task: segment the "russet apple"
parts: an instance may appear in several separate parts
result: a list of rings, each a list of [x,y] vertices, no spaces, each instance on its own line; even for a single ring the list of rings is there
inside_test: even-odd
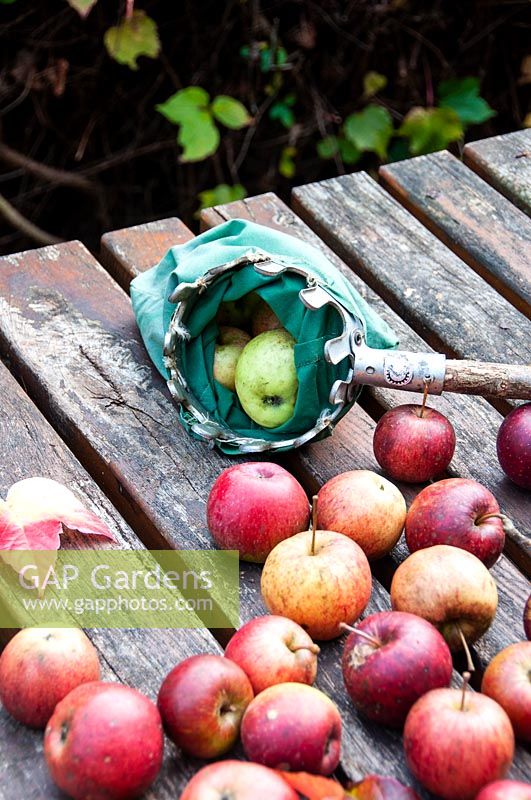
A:
[[[337,531],[348,536],[358,544],[369,559],[376,559],[385,555],[394,547],[401,535],[406,517],[406,502],[397,487],[381,476],[369,470],[354,470],[339,474],[325,483],[318,492],[317,524],[321,529]]]
[[[277,773],[263,765],[233,760],[225,760],[205,766],[190,779],[179,799],[182,800],[298,800],[298,795]]]
[[[262,299],[259,300],[254,309],[252,321],[252,331],[253,337],[255,337],[262,333],[271,330],[281,329],[283,326],[271,307]]]
[[[293,416],[298,390],[298,381],[294,355],[295,340],[285,329],[279,329],[265,332],[254,338],[245,346],[237,362],[235,377],[236,393],[245,412],[257,424],[266,428],[275,428],[287,422]]]
[[[411,788],[404,785],[394,778],[385,776],[375,775],[368,775],[362,780],[350,786],[349,789],[348,797],[357,800],[419,800],[417,793]]]
[[[366,557],[359,545],[343,534],[332,531],[316,530],[314,539],[311,531],[305,531],[281,542],[274,548],[266,559],[261,578],[261,589],[264,602],[270,613],[288,617],[301,625],[314,640],[328,640],[341,635],[340,623],[350,623],[359,618],[369,601],[372,587],[371,571]]]
[[[452,674],[452,657],[448,646],[442,636],[433,625],[418,616],[403,612],[392,611],[373,614],[361,621],[346,640],[342,660],[343,679],[348,692],[356,708],[371,720],[387,725],[399,726],[403,724],[409,710],[417,699],[431,689],[449,686]]]
[[[425,482],[444,472],[453,457],[456,441],[454,429],[448,419],[433,408],[412,404],[405,404],[396,407],[386,412],[379,421],[374,432],[373,448],[376,459],[384,471],[393,479],[411,483]]]
[[[474,480],[459,478],[450,478],[433,483],[422,490],[413,501],[406,517],[405,532],[407,545],[411,552],[438,544],[445,544],[465,549],[477,556],[488,568],[492,567],[502,552],[505,540],[505,534],[499,506],[495,498],[489,490]]]
[[[181,662],[167,675],[160,688],[157,703],[167,735],[187,754],[200,758],[215,758],[227,752],[238,738],[242,716],[253,697],[252,686],[245,672],[233,661],[218,655],[205,654],[190,657]]]
[[[412,707],[406,719],[404,730],[404,747],[407,764],[412,773],[425,788],[444,800],[473,800],[480,789],[490,782],[504,777],[510,767],[514,754],[514,736],[509,718],[499,704],[484,695],[464,689],[441,688],[433,690],[422,696]]]
[[[437,545],[414,552],[399,565],[393,577],[390,591],[393,610],[409,612],[425,618],[441,631],[452,651],[463,648],[462,635],[469,645],[480,637],[489,627],[496,613],[498,598],[496,584],[486,567],[477,557],[465,550],[447,545]]]
[[[281,541],[307,528],[310,514],[308,500],[302,487],[296,479],[281,466],[268,462],[248,462],[235,465],[224,470],[215,481],[209,495],[207,505],[207,525],[214,540],[220,549],[239,550],[242,560],[262,563],[274,547]]]
[[[220,326],[219,331],[218,342],[215,347],[213,367],[213,376],[216,381],[232,391],[235,391],[235,374],[237,362],[245,346],[250,340],[250,336],[244,331],[240,329],[228,326]]]
[[[17,633],[6,646],[0,657],[0,699],[7,711],[22,724],[37,728],[44,728],[58,703],[73,689],[80,684],[100,680],[100,666],[97,651],[83,631],[75,628],[28,628]]]
[[[242,720],[241,737],[244,751],[248,759],[272,768],[293,771],[305,771],[329,776],[338,765],[341,745],[341,719],[337,708],[331,699],[317,689],[304,684],[287,682],[269,687],[256,696],[247,709]]]
[[[92,682],[77,687],[58,704],[46,728],[44,740],[44,754],[52,777],[58,787],[74,800],[125,800],[142,794],[155,780],[162,764],[163,752],[163,733],[160,715],[154,703],[135,689],[114,683]]]
[[[499,462],[503,470],[510,479],[519,486],[525,489],[531,489],[531,403],[525,403],[512,410],[503,421],[499,429],[497,437],[497,453]]]
[[[481,691],[498,702],[504,709],[510,718],[516,737],[526,742],[531,742],[531,641],[522,641],[508,646],[498,653],[491,661],[487,667],[482,680]]]
[[[500,780],[487,784],[481,790],[474,800],[531,800],[531,785],[522,781],[508,780]]]
[[[302,627],[288,618],[274,615],[266,615],[252,619],[240,628],[231,638],[225,650],[225,656],[236,662],[246,673],[256,694],[273,685],[285,682],[297,682],[313,685],[317,671],[317,656],[319,648]]]

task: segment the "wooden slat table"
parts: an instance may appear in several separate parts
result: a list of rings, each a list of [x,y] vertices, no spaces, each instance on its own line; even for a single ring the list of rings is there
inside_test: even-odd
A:
[[[531,130],[527,129],[509,134],[497,136],[467,144],[464,149],[464,159],[465,163],[527,214],[531,215]]]
[[[101,509],[124,547],[211,547],[204,509],[210,486],[221,470],[235,461],[209,450],[183,433],[163,381],[152,367],[141,342],[126,293],[132,277],[156,263],[170,246],[183,243],[194,235],[176,217],[107,234],[102,239],[101,266],[80,243],[73,242],[0,259],[0,352],[29,394],[30,400],[4,369],[0,371],[0,385],[11,400],[0,411],[0,422],[22,416],[0,450],[0,497],[10,483],[34,469],[73,485],[90,507]],[[211,226],[234,217],[244,217],[286,231],[320,247],[397,331],[404,347],[416,350],[439,348],[450,354],[514,361],[528,361],[531,345],[524,307],[506,289],[523,298],[521,282],[506,277],[490,286],[469,266],[474,260],[495,274],[477,235],[474,252],[466,248],[466,237],[449,248],[425,228],[429,214],[416,220],[368,176],[360,174],[296,190],[293,203],[308,225],[272,194],[205,211],[202,226]],[[523,533],[507,541],[506,552],[492,571],[499,586],[500,608],[492,628],[474,648],[476,689],[487,662],[503,647],[522,638],[521,611],[530,586],[529,496],[505,479],[497,463],[494,444],[497,429],[510,404],[456,396],[431,401],[455,423],[459,444],[448,474],[473,477],[488,486]],[[295,474],[310,495],[331,476],[344,470],[364,467],[377,470],[371,443],[375,422],[386,409],[415,397],[383,390],[370,390],[338,426],[332,438],[275,459]],[[193,652],[219,652],[219,645],[209,632],[196,630],[165,632],[90,632],[105,661],[106,674],[137,686],[154,697],[163,674],[175,663]],[[341,683],[340,641],[323,646],[317,684],[335,700],[346,723],[340,773],[356,779],[369,772],[391,774],[414,786],[404,763],[400,733],[364,722],[353,710]],[[54,797],[41,758],[40,736],[22,729],[0,714],[0,799]],[[198,767],[169,749],[162,775],[148,795],[152,798],[176,797],[190,773]],[[374,590],[368,612],[389,608],[388,590],[393,571],[407,553],[400,544],[390,556],[374,565]],[[258,566],[241,564],[242,620],[262,613]],[[504,225],[520,214],[474,175],[464,172],[475,191],[505,205]],[[519,747],[511,776],[531,781],[531,756]],[[517,250],[508,248],[505,265],[518,274]],[[421,487],[401,485],[409,503]],[[224,645],[229,631],[211,632]],[[19,442],[20,456],[13,465],[12,452]],[[430,794],[415,786],[425,800]]]

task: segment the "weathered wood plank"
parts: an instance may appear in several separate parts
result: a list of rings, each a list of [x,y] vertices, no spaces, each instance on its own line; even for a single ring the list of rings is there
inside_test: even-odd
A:
[[[518,488],[505,476],[498,463],[495,444],[497,431],[502,421],[501,415],[484,399],[455,395],[431,398],[430,403],[451,419],[457,432],[458,444],[449,472],[451,476],[471,477],[486,485],[496,496],[505,512],[522,532],[529,533],[529,494]],[[264,195],[206,211],[202,215],[203,226],[215,225],[232,216],[252,219],[300,237],[309,243],[321,249],[331,261],[353,284],[360,293],[396,331],[404,348],[419,352],[432,350],[430,346],[416,333],[328,247],[319,238],[310,228],[273,194]],[[376,420],[384,411],[401,403],[418,402],[420,397],[410,393],[381,389],[364,389],[360,402]],[[531,574],[531,556],[528,549],[508,539],[505,550],[527,574]],[[363,448],[372,455],[372,446],[359,442],[360,451],[353,463],[363,464]],[[334,468],[335,450],[322,448],[323,457],[330,452],[330,470]],[[372,430],[371,423],[359,417],[356,424]],[[355,443],[346,438],[346,450]],[[336,431],[334,443],[339,441]]]
[[[294,207],[315,231],[415,330],[436,349],[440,349],[449,356],[505,363],[530,363],[531,359],[531,322],[515,309],[416,220],[367,175],[361,172],[294,189]]]
[[[100,538],[68,532],[63,535],[63,548],[142,548],[140,541],[9,373],[4,364],[0,364],[0,497],[4,497],[11,483],[39,474],[57,480],[75,491],[89,509],[95,512],[109,525],[116,537],[114,544]],[[111,630],[99,629],[86,632],[98,649],[104,680],[118,680],[139,689],[154,699],[163,678],[176,663],[187,656],[203,652],[220,652],[219,646],[211,634],[204,630]],[[0,713],[0,797],[33,800],[64,797],[50,781],[42,753],[42,734],[18,724],[1,708]],[[168,744],[162,773],[147,797],[158,800],[173,799],[195,770],[195,764],[187,762]]]
[[[385,188],[463,260],[524,314],[531,316],[531,220],[510,202],[446,150],[380,167],[379,174]]]
[[[372,453],[372,437],[375,423],[356,406],[338,425],[331,440],[310,445],[295,453],[289,466],[312,494],[328,479],[346,469],[365,468],[380,471]],[[529,585],[527,579],[503,556],[492,571],[498,585],[500,602],[496,619],[491,629],[473,649],[478,670],[474,683],[478,687],[482,669],[500,649],[522,638],[521,616]],[[346,269],[295,215],[272,194],[207,210],[202,214],[202,223],[205,228],[234,217],[246,218],[284,230],[322,248],[341,269]],[[373,573],[388,586],[395,567],[408,554],[402,539],[391,557],[373,566]],[[520,747],[512,775],[523,774],[526,780],[531,779],[531,756]],[[327,663],[327,678],[334,687],[341,678],[337,670],[338,662]],[[398,484],[409,504],[420,488],[404,484]],[[373,294],[356,279],[354,284],[365,295]],[[388,604],[370,607],[369,611],[388,609]],[[489,412],[496,413],[485,404]],[[377,738],[375,746],[381,747]],[[468,402],[472,398],[462,398]]]
[[[192,234],[188,228],[176,218],[168,218],[123,229],[106,233],[101,240],[101,262],[122,287],[127,290],[132,279],[141,272],[155,265],[169,248],[175,245],[182,244],[190,238]],[[124,263],[129,265],[128,269],[124,270]]]
[[[145,543],[165,547],[203,548],[212,546],[206,525],[205,504],[212,483],[224,466],[235,463],[189,438],[178,425],[176,412],[161,378],[153,371],[139,336],[127,296],[78,242],[7,257],[0,264],[0,345],[32,395],[86,467],[103,484],[105,491]],[[386,755],[374,745],[381,732],[377,731],[372,741],[360,734],[362,724],[352,709],[342,686],[337,684],[333,696],[345,720],[344,769],[353,777],[387,768]],[[241,601],[243,619],[263,612],[259,588],[259,567],[242,564]],[[395,753],[396,774],[408,778],[401,756],[401,738],[391,730],[383,739]],[[374,602],[388,603],[386,591],[375,581]],[[330,646],[328,658],[338,662],[341,647],[340,642]],[[327,679],[325,669],[317,682]]]
[[[467,165],[509,199],[524,212],[531,216],[531,130],[527,129],[468,143],[464,149],[464,160]]]

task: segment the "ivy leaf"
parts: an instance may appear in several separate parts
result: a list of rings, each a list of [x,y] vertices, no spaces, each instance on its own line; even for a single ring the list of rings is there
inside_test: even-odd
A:
[[[442,108],[428,108],[415,107],[406,115],[397,135],[409,138],[409,149],[413,155],[425,154],[446,148],[449,143],[459,140],[464,134],[463,124],[454,110]]]
[[[189,162],[200,161],[215,153],[219,145],[220,135],[209,110],[200,109],[196,107],[194,113],[181,122],[177,141],[184,148],[180,160],[182,162]]]
[[[126,65],[134,70],[138,69],[137,58],[142,55],[153,58],[157,57],[160,51],[160,43],[156,23],[141,10],[135,10],[129,19],[124,18],[118,25],[107,30],[104,35],[104,42],[109,55],[120,64]]]
[[[96,4],[97,0],[67,0],[68,4],[75,10],[77,11],[82,18],[85,18],[89,13],[95,4]],[[0,2],[4,2],[7,0],[0,0]],[[14,0],[10,0],[11,2]]]
[[[198,194],[200,205],[200,210],[206,208],[218,205],[222,205],[244,199],[247,195],[246,189],[240,184],[232,186],[222,183],[210,189],[204,190]]]
[[[278,166],[279,173],[284,177],[289,179],[295,175],[296,169],[294,158],[297,153],[297,149],[292,146],[287,146],[282,149]]]
[[[363,81],[364,97],[369,98],[378,93],[381,89],[385,88],[388,82],[386,76],[375,71],[369,71],[364,76]]]
[[[368,151],[375,152],[381,159],[385,158],[389,141],[393,133],[393,125],[391,117],[388,111],[380,106],[372,104],[366,107],[363,111],[352,114],[345,120],[344,130],[347,140],[353,144],[361,151]]]
[[[251,121],[251,117],[243,104],[234,98],[224,95],[219,95],[214,100],[212,104],[212,112],[216,119],[228,128],[238,130],[248,125]]]
[[[336,136],[332,136],[330,135],[319,141],[316,146],[317,152],[320,158],[325,159],[330,159],[334,157],[339,151],[338,140]]]
[[[341,137],[338,141],[339,150],[343,163],[351,165],[357,163],[361,157],[362,154],[360,149],[354,144],[348,140]]]
[[[296,98],[294,94],[288,94],[284,98],[273,103],[268,114],[270,119],[279,121],[286,129],[291,129],[295,123],[295,116],[292,107],[295,104]]]
[[[472,77],[466,78],[441,82],[438,87],[439,107],[447,109],[452,109],[458,116],[463,124],[480,124],[497,114],[479,94],[479,79]]]
[[[361,158],[361,151],[351,142],[344,138],[339,138],[335,136],[328,136],[316,144],[319,157],[325,159],[330,159],[339,154],[345,164],[354,164]]]
[[[167,119],[174,124],[181,124],[186,122],[189,118],[197,115],[198,110],[207,108],[210,100],[209,94],[203,89],[197,86],[190,86],[179,91],[170,97],[164,103],[155,105],[156,110],[160,113]]]

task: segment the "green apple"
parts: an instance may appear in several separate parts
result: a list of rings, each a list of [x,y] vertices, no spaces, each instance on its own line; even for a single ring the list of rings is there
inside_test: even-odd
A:
[[[215,349],[213,368],[213,375],[215,380],[230,390],[235,392],[235,371],[238,360],[245,346],[250,340],[250,336],[244,331],[238,328],[229,326],[220,326],[218,340]]]
[[[266,428],[272,428],[282,425],[293,415],[298,389],[298,383],[294,357],[295,340],[284,328],[265,332],[252,339],[245,347],[237,363],[235,381],[237,395],[244,410],[253,421]]]

